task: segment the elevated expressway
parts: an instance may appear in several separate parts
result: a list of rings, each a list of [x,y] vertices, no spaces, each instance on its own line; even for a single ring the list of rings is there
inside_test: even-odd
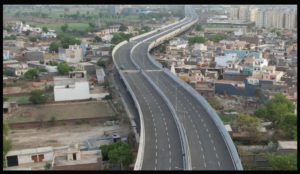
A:
[[[155,46],[160,44],[166,39],[178,34],[194,24],[198,17],[190,7],[186,7],[186,11],[191,14],[177,24],[170,27],[167,26],[164,31],[151,33],[146,36],[131,40],[130,43],[125,44],[115,51],[115,60],[117,65],[123,65],[127,69],[138,70],[140,66],[150,78],[148,82],[155,83],[165,96],[171,103],[171,108],[175,109],[176,114],[182,122],[183,127],[185,128],[185,133],[188,144],[189,159],[187,164],[170,165],[170,169],[183,168],[193,170],[243,170],[236,151],[232,146],[232,142],[219,118],[217,117],[215,112],[199,94],[194,90],[190,88],[178,78],[166,69],[162,70],[160,65],[150,56],[148,51]],[[152,157],[156,149],[152,149],[147,155],[148,148],[153,146],[154,136],[146,133],[153,131],[153,123],[147,122],[143,111],[146,136],[145,145],[143,159],[141,170],[148,169],[153,170],[154,165],[158,169],[168,169],[167,167],[163,167],[167,162],[160,168],[151,163],[155,157]],[[130,83],[130,87],[134,89],[135,96],[140,96],[139,91],[141,85],[132,83],[140,81],[147,87],[151,87],[141,75],[133,81],[134,75],[140,74],[137,72],[135,73],[129,73],[125,75],[126,80]],[[174,120],[170,119],[170,125],[174,124],[174,129],[173,136],[176,137]],[[178,153],[177,156],[184,152],[177,148]],[[166,137],[162,136],[159,140],[163,142]],[[143,103],[143,99],[138,99],[138,103]],[[166,152],[162,151],[160,154],[164,157]],[[150,108],[156,108],[155,104],[152,104]],[[180,138],[177,138],[178,145],[180,145]],[[152,89],[151,94],[157,93]],[[159,95],[154,99],[159,100]],[[148,109],[141,106],[142,110]],[[162,124],[160,129],[165,128]],[[165,133],[163,131],[158,133]],[[165,112],[168,113],[167,109]]]

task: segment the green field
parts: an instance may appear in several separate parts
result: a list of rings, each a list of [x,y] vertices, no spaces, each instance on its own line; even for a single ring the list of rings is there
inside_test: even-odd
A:
[[[235,117],[235,115],[226,115],[226,116],[219,112],[217,112],[217,113],[222,121],[225,122],[230,122],[231,119]],[[224,112],[236,112],[236,110],[224,110]]]
[[[61,30],[61,26],[64,24],[59,23],[57,24],[36,24],[37,27],[47,27],[48,29],[52,29],[56,30],[56,33],[59,34],[64,32]],[[84,23],[68,23],[68,29],[72,30],[75,29],[83,30],[87,28],[88,26],[89,28],[89,25]],[[78,35],[67,33],[63,33],[67,36],[75,37],[80,38],[81,38],[84,36]]]
[[[9,97],[8,101],[17,101],[18,104],[23,104],[30,103],[29,100],[29,95],[24,95],[20,96],[13,96]]]

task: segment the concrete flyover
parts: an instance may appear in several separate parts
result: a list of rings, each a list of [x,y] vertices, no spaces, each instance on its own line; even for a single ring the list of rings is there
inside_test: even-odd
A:
[[[162,71],[146,71],[149,70],[161,69],[161,67],[148,53],[149,50],[160,42],[173,36],[179,33],[179,30],[174,27],[169,34],[162,36],[157,35],[157,36],[150,37],[143,42],[135,45],[132,50],[132,58],[138,66],[145,70],[150,77],[159,87],[165,94],[170,101],[172,101],[173,106],[185,126],[191,157],[191,169],[198,170],[243,170],[242,166],[233,143],[223,125],[220,119],[204,99],[196,91],[185,86],[186,84],[178,78],[170,73],[168,70]],[[198,16],[194,15],[196,21],[197,17]]]
[[[148,33],[144,37],[138,36],[138,38],[134,38],[128,43],[125,41],[117,45],[114,49],[112,54],[114,63],[117,67],[124,66],[126,70],[121,70],[118,68],[119,73],[132,97],[135,102],[135,105],[138,110],[140,116],[141,122],[140,141],[138,154],[135,166],[135,170],[176,170],[176,167],[181,168],[186,168],[183,152],[181,132],[177,126],[174,117],[174,113],[177,118],[176,112],[171,112],[172,108],[166,104],[166,100],[159,94],[145,77],[146,75],[138,71],[139,69],[130,57],[130,49],[136,44],[152,35],[159,33],[164,33],[177,23],[170,26],[165,26],[163,31],[160,32],[156,31]],[[183,23],[189,20],[191,18],[186,18],[178,23]]]

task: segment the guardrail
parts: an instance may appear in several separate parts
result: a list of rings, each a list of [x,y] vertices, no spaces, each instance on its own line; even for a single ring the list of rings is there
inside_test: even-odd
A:
[[[234,144],[233,144],[232,140],[224,125],[220,118],[215,111],[208,103],[196,90],[186,83],[180,79],[175,75],[165,68],[164,71],[166,74],[181,86],[195,98],[204,108],[210,116],[215,123],[224,140],[227,147],[231,156],[232,160],[236,170],[243,170],[243,168]]]
[[[181,143],[182,147],[183,159],[183,168],[184,170],[188,170],[191,169],[189,164],[191,163],[190,156],[188,150],[188,143],[186,135],[183,127],[179,120],[179,118],[173,106],[169,100],[161,90],[151,79],[144,70],[141,70],[142,74],[150,83],[153,87],[159,94],[166,103],[168,106],[171,112],[176,124],[178,130]]]
[[[144,154],[145,140],[145,132],[143,116],[140,106],[130,86],[124,76],[122,72],[118,67],[118,65],[114,58],[115,51],[121,46],[127,43],[127,41],[124,41],[115,46],[114,50],[113,48],[112,56],[114,64],[117,66],[117,69],[126,86],[132,97],[134,101],[135,105],[138,110],[139,115],[140,119],[141,126],[140,131],[140,137],[138,153],[135,165],[134,170],[141,170],[143,161]]]

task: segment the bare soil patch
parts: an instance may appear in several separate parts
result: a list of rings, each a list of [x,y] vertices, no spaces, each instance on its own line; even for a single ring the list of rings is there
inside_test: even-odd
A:
[[[8,134],[8,138],[12,140],[13,145],[12,150],[18,150],[32,148],[51,146],[62,146],[69,145],[71,146],[77,143],[81,146],[86,146],[86,138],[94,138],[104,136],[104,132],[108,133],[110,136],[115,130],[119,135],[128,134],[130,130],[128,126],[122,125],[104,126],[99,122],[95,127],[95,122],[92,127],[92,124],[74,125],[69,125],[56,127],[35,129],[10,130]]]
[[[50,105],[36,106],[38,107],[32,106],[24,106],[20,107],[12,112],[8,118],[6,118],[7,122],[10,123],[15,123],[32,122],[37,121],[37,117],[41,115],[43,115],[43,120],[46,121],[50,120],[50,118],[54,115],[56,120],[74,119],[95,117],[114,116],[114,113],[106,101],[99,101],[95,102],[91,102],[83,103],[70,104]]]

